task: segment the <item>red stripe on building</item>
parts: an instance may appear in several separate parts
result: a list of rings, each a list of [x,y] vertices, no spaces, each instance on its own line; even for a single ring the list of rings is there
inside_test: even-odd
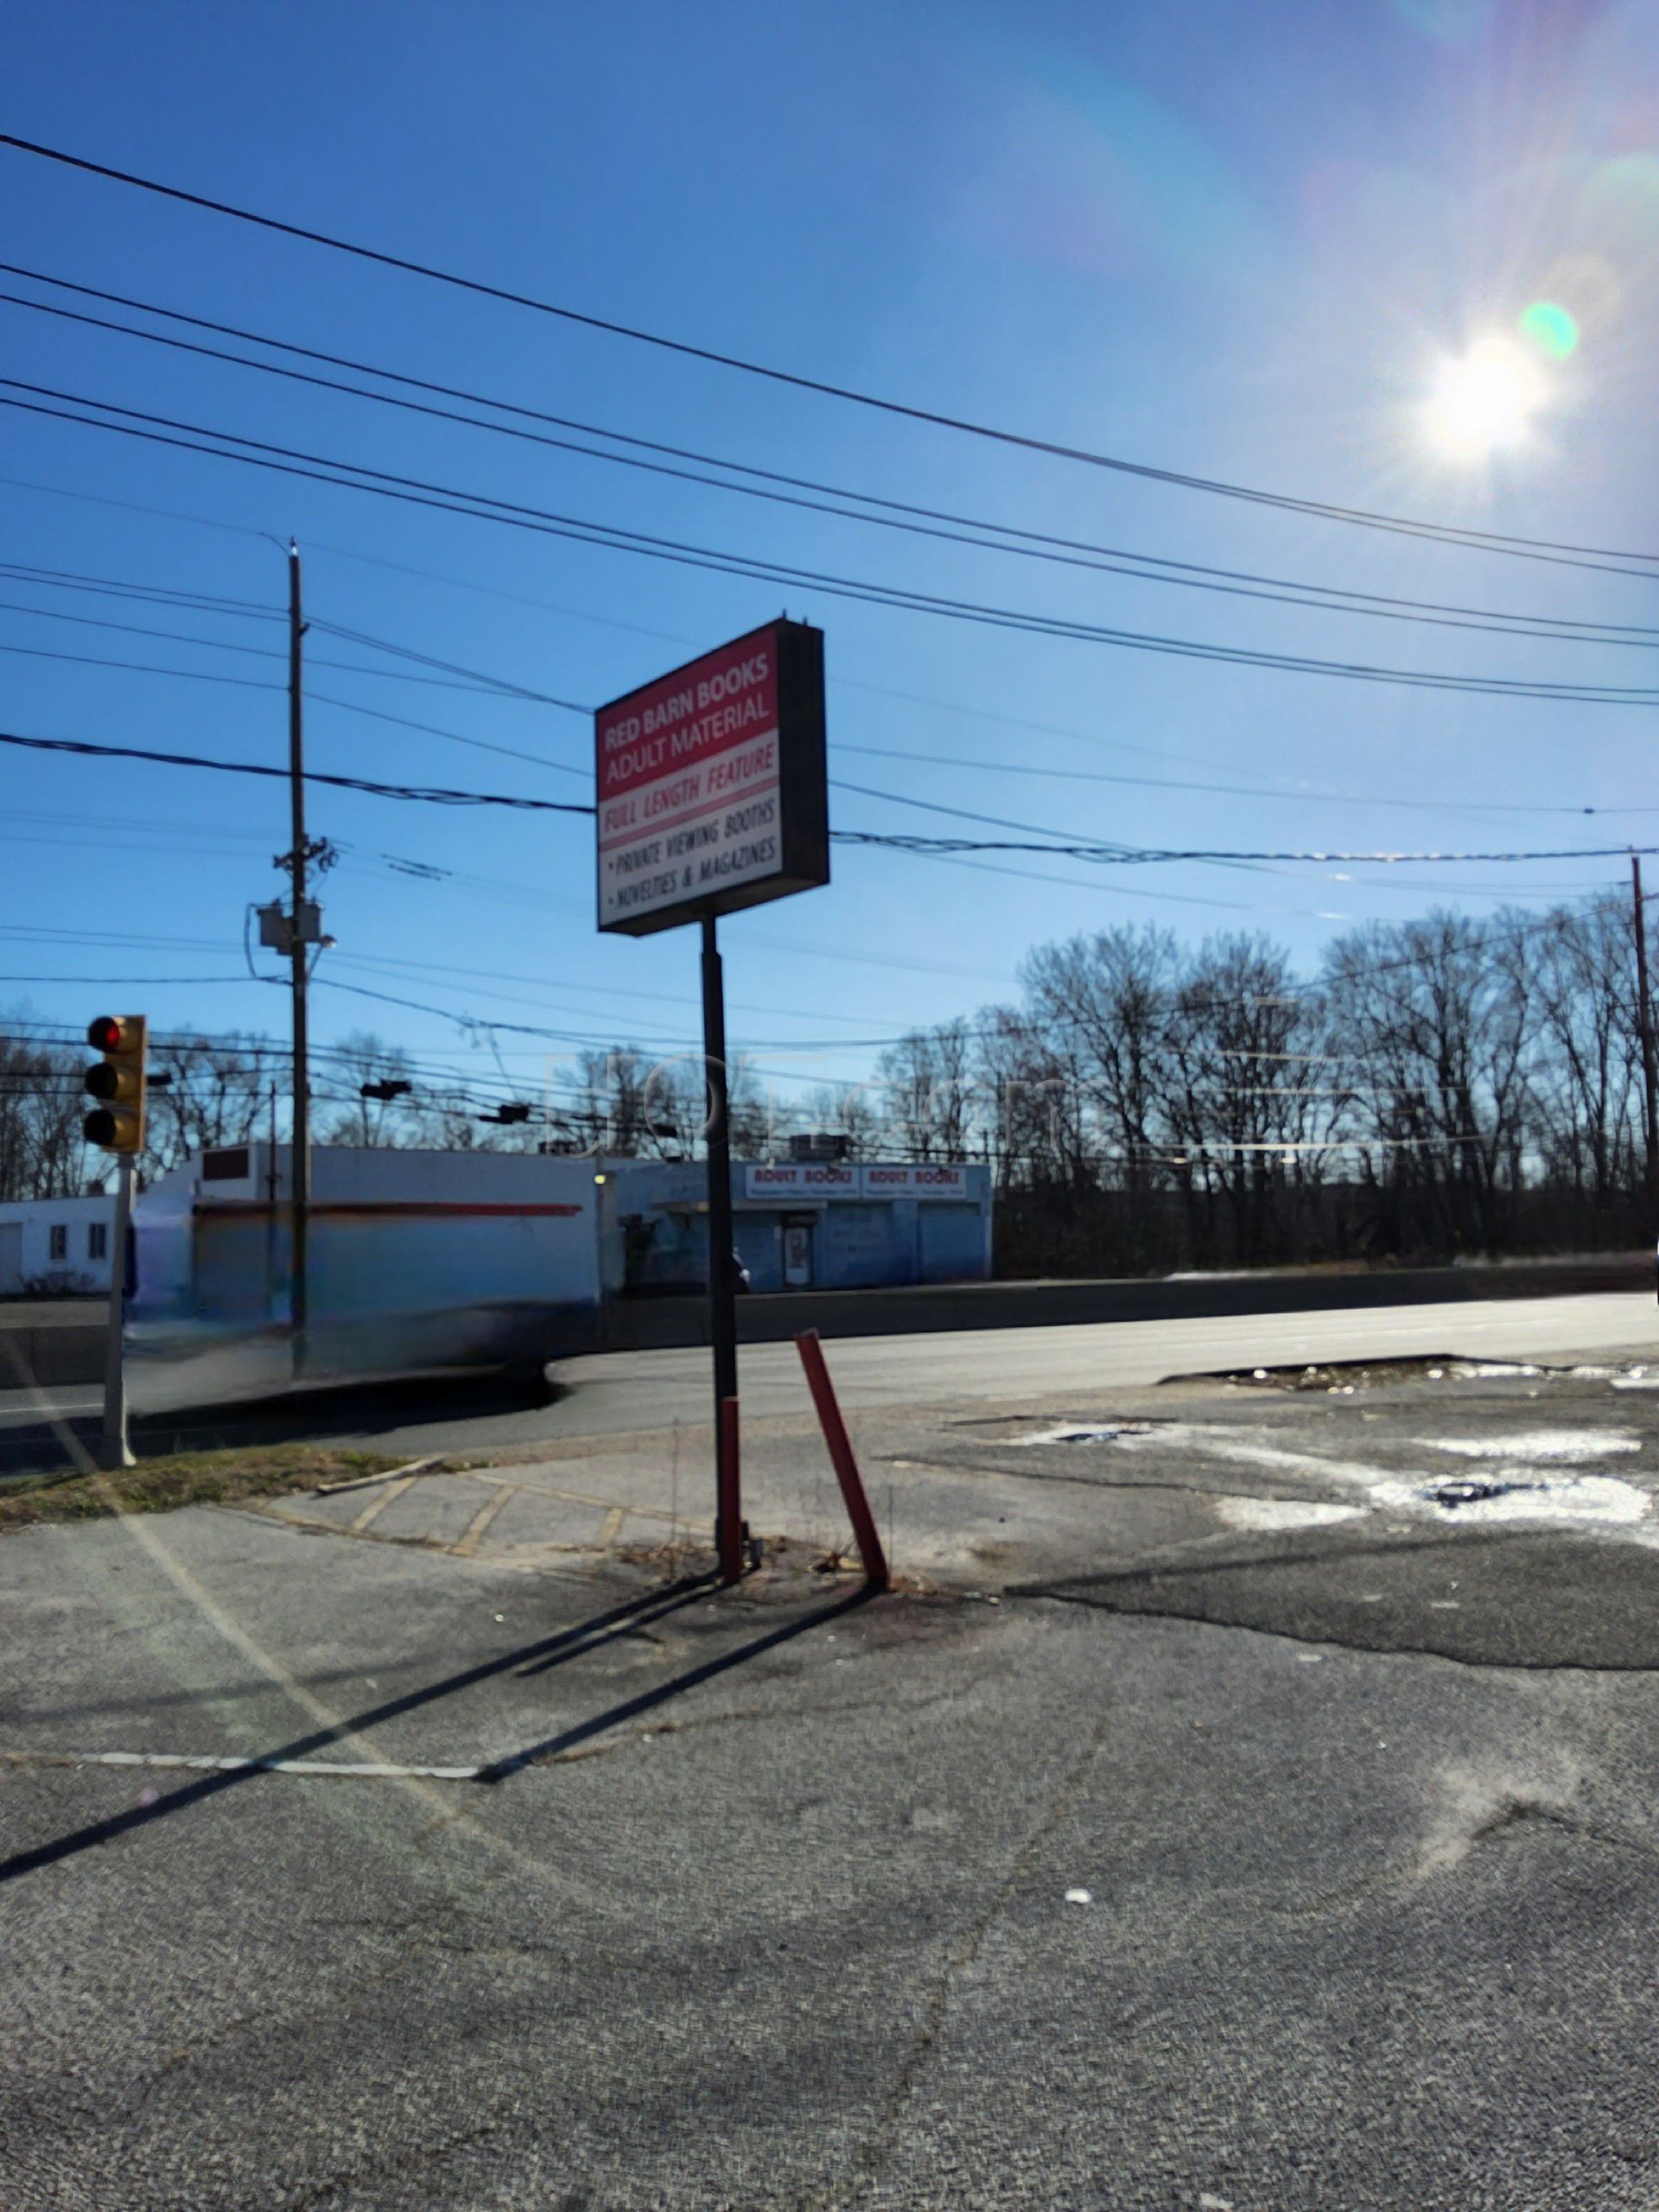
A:
[[[312,1218],[321,1217],[359,1217],[374,1218],[397,1217],[566,1217],[581,1216],[585,1210],[579,1204],[562,1203],[516,1205],[450,1202],[350,1202],[313,1204],[308,1210]],[[243,1217],[267,1214],[273,1210],[268,1202],[198,1198],[195,1210],[200,1212],[224,1212]],[[280,1214],[291,1211],[285,1204],[274,1209]]]

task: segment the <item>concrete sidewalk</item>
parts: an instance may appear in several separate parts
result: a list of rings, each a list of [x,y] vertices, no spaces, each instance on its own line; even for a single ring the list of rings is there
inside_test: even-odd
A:
[[[1652,1389],[1659,1365],[1564,1351],[1550,1363],[1394,1357],[1377,1367],[1287,1370],[1311,1387],[1296,1390],[1203,1377],[1161,1384],[850,1411],[847,1421],[892,1573],[907,1586],[966,1592],[1170,1560],[1258,1532],[1271,1547],[1278,1534],[1341,1520],[1369,1547],[1434,1517],[1418,1492],[1435,1481],[1497,1471],[1512,1484],[1506,1513],[1567,1525],[1582,1501],[1615,1517],[1586,1531],[1649,1545],[1645,1501],[1659,1480]],[[245,1508],[303,1530],[375,1544],[410,1546],[531,1575],[584,1573],[607,1564],[671,1571],[709,1563],[715,1503],[711,1434],[708,1424],[543,1440],[511,1452],[423,1463],[327,1494],[299,1494]],[[749,1421],[742,1434],[742,1514],[766,1557],[780,1565],[835,1569],[857,1564],[849,1516],[816,1420],[809,1412]],[[1479,1521],[1465,1506],[1459,1529]]]
[[[530,1573],[587,1571],[602,1560],[667,1566],[705,1558],[712,1541],[715,1483],[708,1425],[541,1446],[533,1455],[455,1469],[452,1461],[335,1491],[274,1499],[254,1509],[291,1526],[383,1543],[413,1545]],[[1018,1480],[988,1471],[966,1497],[962,1474],[927,1465],[942,1433],[931,1417],[853,1417],[850,1423],[879,1530],[896,1575],[930,1581],[969,1580],[1001,1552],[998,1538],[1028,1518],[1030,1502]],[[820,1433],[810,1420],[751,1423],[743,1438],[743,1516],[766,1554],[831,1567],[856,1558],[847,1512]],[[1071,1515],[1048,1503],[1044,1526],[1071,1558]]]

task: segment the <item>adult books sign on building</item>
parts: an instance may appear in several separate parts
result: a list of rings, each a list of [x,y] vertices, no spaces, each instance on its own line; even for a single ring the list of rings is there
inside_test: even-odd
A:
[[[599,928],[632,934],[648,933],[827,883],[829,877],[822,632],[781,619],[715,651],[601,709],[595,717]]]

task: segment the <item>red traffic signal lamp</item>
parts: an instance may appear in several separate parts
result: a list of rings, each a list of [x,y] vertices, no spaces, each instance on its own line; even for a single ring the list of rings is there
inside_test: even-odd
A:
[[[147,1023],[143,1016],[99,1016],[88,1026],[87,1043],[103,1057],[86,1071],[84,1087],[100,1104],[86,1116],[83,1127],[86,1141],[121,1156],[135,1156],[143,1151],[145,1136]]]

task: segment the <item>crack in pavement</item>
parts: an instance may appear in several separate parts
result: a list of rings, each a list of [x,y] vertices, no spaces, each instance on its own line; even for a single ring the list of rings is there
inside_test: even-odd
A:
[[[827,2183],[824,2190],[797,2199],[798,2212],[835,2212],[851,2201],[849,2190],[865,2195],[893,2155],[906,2105],[938,2038],[958,1983],[976,1961],[988,1936],[1044,1846],[1071,1809],[1103,1746],[1116,1713],[1109,1707],[1102,1714],[1080,1755],[1069,1768],[1044,1812],[981,1913],[947,1957],[927,1999],[918,2029],[890,2085],[880,2113],[864,2144],[855,2153],[847,2181]]]
[[[514,2100],[501,2099],[484,2120],[438,2141],[396,2157],[373,2158],[340,2171],[319,2183],[309,2184],[274,2207],[272,2212],[309,2212],[344,2190],[370,2180],[406,2179],[502,2131],[516,2107]]]

